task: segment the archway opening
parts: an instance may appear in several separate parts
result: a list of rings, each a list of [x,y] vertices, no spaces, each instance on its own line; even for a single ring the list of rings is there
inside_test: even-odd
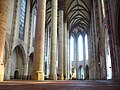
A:
[[[80,65],[78,69],[78,78],[79,80],[83,80],[84,78],[84,70],[82,65]]]
[[[88,80],[89,80],[89,67],[90,66],[86,65],[86,74],[85,79]]]
[[[17,70],[15,70],[14,75],[14,79],[18,79],[19,77],[19,71]]]
[[[80,70],[80,79],[83,80],[84,80],[84,67],[82,65],[79,70]]]
[[[15,48],[13,51],[11,59],[11,64],[10,67],[11,65],[10,75],[10,79],[23,79],[24,77],[24,55],[20,47],[18,46],[16,47]]]

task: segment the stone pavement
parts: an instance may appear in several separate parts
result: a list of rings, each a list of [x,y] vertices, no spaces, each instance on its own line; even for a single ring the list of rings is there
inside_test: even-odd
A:
[[[63,81],[51,81],[53,80],[45,81],[17,81],[13,80],[15,81],[8,81],[0,82],[0,90],[120,90],[120,82],[110,81],[105,80],[103,81],[82,81],[78,80],[74,81],[75,80]]]

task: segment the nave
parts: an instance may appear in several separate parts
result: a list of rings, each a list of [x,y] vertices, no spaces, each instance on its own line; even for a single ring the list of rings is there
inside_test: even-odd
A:
[[[120,78],[120,18],[120,0],[0,0],[0,89],[34,89],[41,89],[45,90],[50,89],[64,89],[87,90],[104,90],[119,90],[120,82],[119,84]]]

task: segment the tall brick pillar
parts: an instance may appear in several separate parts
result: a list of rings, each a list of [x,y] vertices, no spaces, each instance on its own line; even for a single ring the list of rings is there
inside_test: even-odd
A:
[[[57,6],[58,0],[52,0],[52,14],[51,27],[51,55],[50,68],[50,79],[52,80],[56,80],[56,67],[57,53]]]
[[[34,61],[33,74],[32,79],[37,80],[44,80],[44,70],[43,72],[44,66],[44,49],[45,35],[45,22],[46,8],[46,0],[38,0],[37,5],[38,5],[37,8],[37,16],[36,27],[35,42],[35,48],[34,57]]]
[[[64,59],[63,54],[63,37],[64,39],[63,34],[63,10],[59,10],[59,37],[58,50],[59,48],[58,53],[58,71],[59,79],[62,80],[63,80],[63,57]]]
[[[68,56],[67,51],[67,22],[65,22],[64,25],[64,62],[63,63],[64,67],[64,71],[63,69],[64,73],[64,79],[69,79],[68,78],[69,74],[68,73],[68,67],[67,54]],[[65,77],[66,77],[67,78],[65,78]]]
[[[4,79],[4,70],[3,57],[3,52],[5,43],[6,33],[7,22],[8,14],[8,10],[9,0],[0,0],[0,81],[3,81]]]

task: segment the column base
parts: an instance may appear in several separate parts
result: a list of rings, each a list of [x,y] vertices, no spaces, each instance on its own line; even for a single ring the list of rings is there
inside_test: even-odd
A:
[[[64,78],[62,74],[60,77],[60,80],[64,80]]]
[[[4,64],[1,63],[0,66],[0,81],[4,81]]]
[[[27,80],[27,75],[22,75],[22,80]]]
[[[57,80],[57,75],[55,74],[50,74],[50,80]]]
[[[56,77],[58,78],[56,79],[60,80],[64,80],[64,79],[63,75],[60,75]]]
[[[120,80],[120,76],[112,76],[112,80],[119,81]]]
[[[32,76],[32,79],[35,80],[44,80],[44,72],[38,71],[36,72],[34,72]]]

